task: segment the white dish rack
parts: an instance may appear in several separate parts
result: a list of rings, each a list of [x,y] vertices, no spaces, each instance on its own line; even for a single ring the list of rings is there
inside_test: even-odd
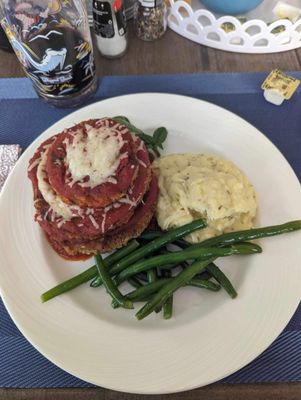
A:
[[[247,21],[242,23],[238,18],[231,16],[221,16],[211,12],[198,0],[193,0],[191,5],[182,0],[170,0],[170,7],[167,18],[169,28],[181,35],[197,43],[218,49],[234,52],[245,53],[272,53],[285,51],[295,49],[301,47],[301,19],[293,23],[287,19],[281,19],[276,21],[272,11],[277,2],[273,0],[267,0],[254,10],[244,15]],[[300,7],[300,1],[289,0],[289,4]]]

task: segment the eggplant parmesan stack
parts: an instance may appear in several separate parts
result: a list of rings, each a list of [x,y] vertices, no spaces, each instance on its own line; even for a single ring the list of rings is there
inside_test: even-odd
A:
[[[84,121],[50,138],[41,144],[29,162],[28,175],[32,183],[34,196],[35,219],[40,225],[54,250],[62,257],[72,260],[86,259],[97,252],[107,252],[122,246],[130,239],[139,236],[148,225],[154,213],[158,194],[157,180],[152,172],[149,154],[143,142],[125,127],[109,118]]]

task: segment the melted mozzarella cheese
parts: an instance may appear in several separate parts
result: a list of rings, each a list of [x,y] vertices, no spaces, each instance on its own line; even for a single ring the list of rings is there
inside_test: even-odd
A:
[[[86,136],[83,132],[78,132],[73,138],[72,142],[66,141],[66,160],[71,177],[70,182],[72,186],[75,182],[79,182],[88,177],[88,181],[81,183],[81,186],[85,186],[93,188],[109,180],[115,173],[121,160],[120,149],[123,144],[120,134],[111,128],[104,126],[98,128],[88,127]]]
[[[53,189],[49,183],[46,172],[46,166],[48,150],[47,150],[42,154],[40,163],[37,169],[37,173],[38,187],[44,199],[48,203],[55,213],[61,216],[66,220],[70,220],[73,215],[72,211],[68,205],[62,201],[62,200]]]

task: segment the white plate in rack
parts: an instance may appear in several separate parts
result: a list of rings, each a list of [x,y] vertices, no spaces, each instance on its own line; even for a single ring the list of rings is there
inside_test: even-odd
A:
[[[49,246],[33,216],[32,188],[26,174],[28,162],[38,145],[47,138],[82,120],[123,114],[148,133],[160,126],[165,126],[170,131],[164,152],[211,152],[232,160],[249,178],[254,185],[258,194],[259,209],[257,224],[261,226],[276,224],[300,218],[301,191],[299,182],[287,161],[272,143],[254,127],[234,114],[212,104],[192,98],[166,94],[147,93],[117,97],[92,104],[67,116],[49,128],[25,151],[6,182],[0,197],[0,287],[3,300],[15,323],[27,339],[46,357],[61,368],[78,377],[94,384],[119,391],[146,394],[160,394],[183,391],[212,383],[238,370],[253,360],[273,342],[291,318],[300,300],[301,286],[301,231],[262,240],[263,254],[224,259],[218,263],[232,281],[239,294],[237,299],[232,300],[222,291],[214,293],[194,288],[184,288],[175,294],[174,317],[166,322],[158,313],[138,322],[132,310],[112,310],[108,296],[102,288],[93,289],[87,284],[44,304],[39,301],[41,293],[85,269],[93,262],[68,262],[59,258]]]

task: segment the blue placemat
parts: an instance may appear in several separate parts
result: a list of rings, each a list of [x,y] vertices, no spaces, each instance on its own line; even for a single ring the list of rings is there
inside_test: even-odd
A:
[[[264,133],[283,153],[301,181],[301,87],[291,100],[278,107],[271,105],[264,100],[260,86],[267,74],[263,73],[249,74],[156,75],[150,76],[106,77],[101,80],[96,95],[91,102],[125,94],[143,92],[165,92],[186,95],[209,101],[232,111],[244,118]],[[43,387],[86,387],[93,386],[66,373],[48,361],[33,348],[20,333],[8,315],[0,300],[0,387],[20,387],[24,388]],[[53,108],[39,100],[27,79],[0,79],[0,144],[18,143],[24,149],[42,132],[52,124],[73,111]],[[293,318],[278,338],[265,352],[249,365],[221,382],[227,383],[284,382],[301,381],[301,304]],[[301,73],[291,72],[293,76],[301,79]]]

